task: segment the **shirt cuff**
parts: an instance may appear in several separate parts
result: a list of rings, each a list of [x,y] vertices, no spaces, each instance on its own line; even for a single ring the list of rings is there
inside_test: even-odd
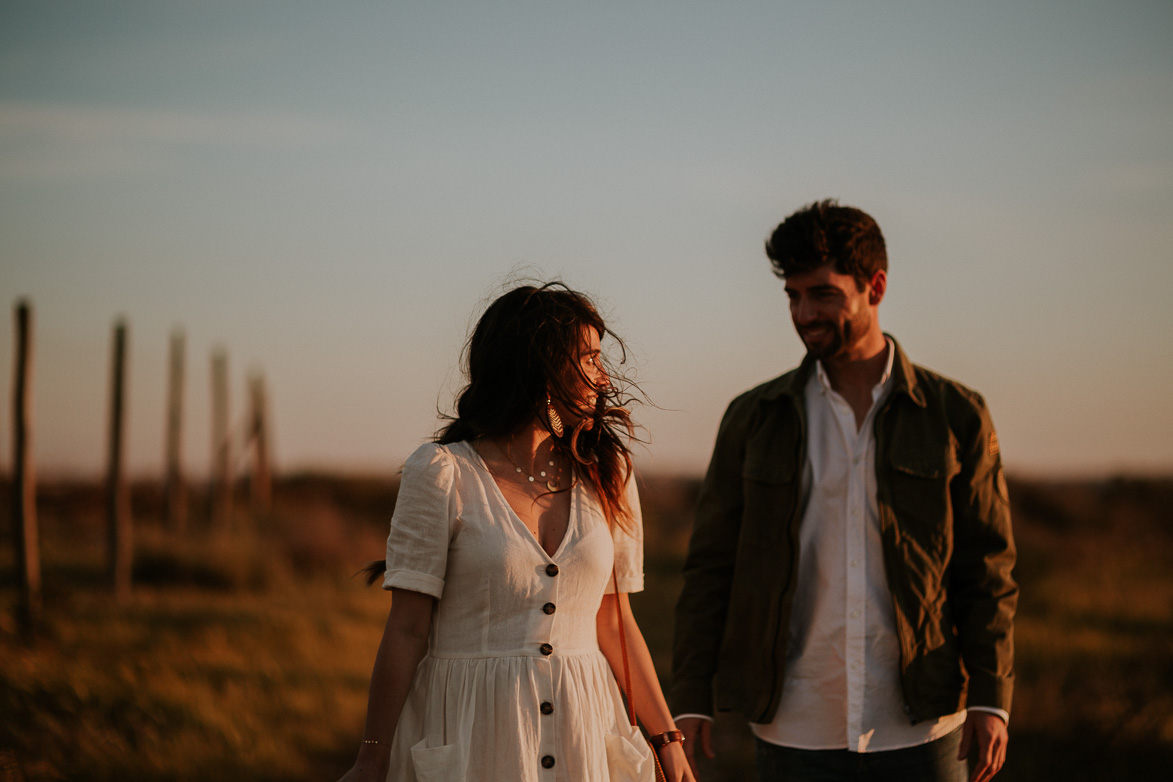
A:
[[[1009,713],[1005,710],[994,707],[978,706],[970,706],[966,708],[969,711],[977,711],[991,713],[999,716],[1008,726],[1009,720]]]
[[[684,713],[673,716],[673,721],[677,723],[680,719],[689,718],[695,718],[704,720],[712,723],[714,720],[713,716],[697,713]]]

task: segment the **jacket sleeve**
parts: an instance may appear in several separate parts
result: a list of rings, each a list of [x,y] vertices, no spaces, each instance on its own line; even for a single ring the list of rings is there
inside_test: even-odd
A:
[[[673,649],[673,677],[669,700],[674,714],[714,714],[713,681],[726,622],[743,506],[742,475],[746,429],[744,415],[739,409],[740,398],[729,406],[720,425],[712,457],[699,493],[695,519],[683,572],[684,585],[676,607]]]
[[[1013,686],[1013,620],[1019,591],[1011,572],[1016,560],[1008,496],[997,436],[984,401],[975,393],[968,418],[958,432],[958,455],[962,466],[951,485],[954,520],[954,551],[951,564],[950,601],[964,665],[969,677],[967,705],[992,707],[1010,711]]]

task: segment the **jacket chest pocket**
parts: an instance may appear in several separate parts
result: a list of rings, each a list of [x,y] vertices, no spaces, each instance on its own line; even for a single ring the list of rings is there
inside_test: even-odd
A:
[[[767,546],[778,545],[783,542],[788,526],[785,521],[794,513],[798,489],[798,478],[795,455],[780,459],[776,454],[748,454],[742,466],[743,510],[742,521],[743,539],[755,546]]]
[[[759,426],[747,440],[742,468],[743,481],[748,488],[751,484],[763,485],[794,484],[797,478],[799,454],[802,450],[798,425],[784,421],[772,420]]]
[[[935,453],[922,450],[916,453],[896,452],[891,454],[888,461],[888,490],[890,506],[896,520],[906,557],[910,559],[922,559],[917,570],[940,573],[948,562],[952,547],[952,505],[950,491],[951,478],[960,470],[953,449],[946,447]]]

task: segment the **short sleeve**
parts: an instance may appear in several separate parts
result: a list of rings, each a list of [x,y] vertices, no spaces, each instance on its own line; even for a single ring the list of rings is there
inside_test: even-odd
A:
[[[455,489],[455,467],[451,454],[441,445],[429,443],[417,448],[404,465],[396,506],[392,518],[386,548],[386,571],[382,589],[398,588],[424,593],[439,599],[442,595],[450,540],[458,512],[458,498]]]
[[[616,579],[619,591],[625,593],[641,592],[644,587],[643,560],[643,535],[642,514],[635,476],[633,471],[628,480],[626,491],[631,518],[626,524],[616,524],[612,532],[615,551],[614,562]],[[606,593],[614,593],[614,588],[611,579],[608,579]]]

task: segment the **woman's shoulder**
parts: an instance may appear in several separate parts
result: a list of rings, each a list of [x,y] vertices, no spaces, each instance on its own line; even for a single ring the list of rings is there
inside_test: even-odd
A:
[[[467,474],[472,468],[471,457],[475,456],[469,443],[462,441],[454,443],[446,444],[431,442],[423,443],[409,456],[404,466],[404,475],[411,473],[446,477],[449,481],[461,474]]]

